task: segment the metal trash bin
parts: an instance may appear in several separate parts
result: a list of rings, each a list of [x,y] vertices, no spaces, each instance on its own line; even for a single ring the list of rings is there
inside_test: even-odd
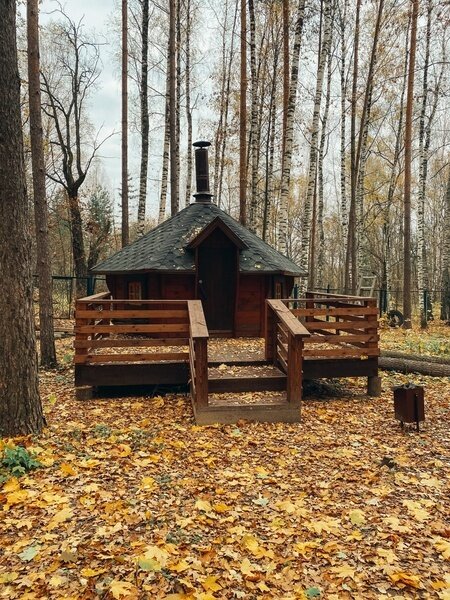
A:
[[[416,423],[416,428],[419,432],[419,422],[425,420],[424,401],[424,391],[423,387],[412,384],[408,384],[394,388],[394,406],[395,418],[400,421],[402,428],[405,423]]]

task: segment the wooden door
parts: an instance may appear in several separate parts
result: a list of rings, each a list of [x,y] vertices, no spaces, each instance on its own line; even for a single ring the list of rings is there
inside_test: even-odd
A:
[[[198,287],[197,294],[203,305],[207,325],[210,331],[233,333],[234,325],[236,282],[237,248],[221,230],[215,230],[208,239],[201,244],[198,249]]]

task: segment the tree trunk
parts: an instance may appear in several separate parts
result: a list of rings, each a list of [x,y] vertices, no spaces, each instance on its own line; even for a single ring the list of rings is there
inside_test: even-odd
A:
[[[122,213],[122,230],[121,235],[122,247],[129,245],[129,213],[128,190],[128,0],[122,0],[122,145],[121,149],[122,159],[122,180],[121,191]]]
[[[149,0],[142,0],[142,20],[141,24],[142,28],[141,71],[140,105],[141,113],[141,153],[140,182],[138,206],[138,219],[137,236],[141,237],[144,233],[146,207],[147,191],[148,160],[149,156],[149,124],[148,101],[148,44],[149,22]]]
[[[165,117],[164,137],[162,163],[161,181],[160,204],[159,209],[158,224],[162,223],[165,218],[167,198],[169,164],[170,142],[170,69],[169,65],[170,57],[170,49],[168,49],[167,67],[166,86]]]
[[[240,183],[239,192],[240,196],[239,200],[240,206],[240,219],[241,224],[246,225],[247,197],[247,155],[246,151],[247,145],[247,50],[247,33],[246,0],[241,0],[241,34],[240,57],[240,125],[239,129],[240,149],[239,175]]]
[[[300,52],[305,8],[305,0],[299,0],[297,12],[293,53],[291,67],[289,102],[286,130],[286,141],[284,154],[282,162],[282,171],[280,203],[278,225],[278,248],[281,253],[286,254],[287,250],[288,220],[288,210],[290,183],[290,175],[292,159],[292,154],[294,130],[294,120],[297,94],[298,74]]]
[[[282,0],[283,8],[283,113],[282,136],[282,160],[283,162],[286,146],[287,126],[288,110],[289,104],[290,82],[289,71],[290,73],[289,48],[289,36],[290,6],[289,0]]]
[[[39,290],[40,355],[41,366],[53,368],[57,365],[54,337],[52,279],[50,250],[49,246],[48,209],[46,194],[45,171],[41,106],[39,44],[39,25],[38,0],[27,0],[28,76],[30,121],[31,154],[32,162],[34,202],[34,211],[36,238],[36,266]]]
[[[319,241],[317,257],[317,284],[319,288],[324,288],[325,251],[325,239],[323,219],[324,219],[324,185],[323,166],[327,136],[327,127],[329,111],[331,99],[332,58],[331,43],[327,59],[327,78],[325,104],[322,118],[321,131],[318,160],[318,205],[317,224]]]
[[[178,207],[177,212],[180,208],[180,176],[181,172],[180,151],[181,129],[181,0],[176,0],[176,104],[175,102],[176,110],[176,170],[178,181],[177,193],[178,195]]]
[[[450,365],[438,364],[430,362],[415,361],[407,359],[380,357],[378,361],[379,368],[386,370],[390,370],[405,374],[416,373],[424,375],[439,377],[450,377]]]
[[[169,74],[170,122],[170,182],[171,204],[171,216],[174,216],[179,210],[179,177],[177,159],[177,137],[176,133],[177,129],[176,83],[176,30],[177,0],[169,0]]]
[[[31,241],[29,235],[28,205],[25,184],[21,114],[20,109],[20,81],[18,67],[16,39],[16,3],[12,0],[4,0],[0,5],[0,221],[0,413],[0,438],[41,432],[45,422],[38,390],[37,362],[33,307],[33,288],[31,264]]]
[[[251,77],[251,172],[251,194],[250,201],[249,222],[248,226],[251,231],[256,232],[257,220],[257,207],[258,203],[257,194],[258,166],[258,111],[256,57],[255,11],[254,10],[254,0],[248,0],[250,33],[250,55]]]
[[[190,205],[192,193],[192,121],[191,98],[190,80],[191,58],[190,40],[191,36],[191,0],[187,0],[186,9],[186,79],[185,83],[186,89],[186,107],[187,129],[187,162],[186,185],[186,190],[185,207]],[[218,152],[217,146],[215,151]]]
[[[74,263],[74,268],[76,280],[77,293],[77,297],[81,297],[86,295],[86,286],[87,270],[83,232],[83,227],[80,204],[77,192],[69,192],[67,197],[69,210],[71,231],[72,252]]]
[[[300,258],[300,265],[306,272],[308,269],[310,246],[311,224],[311,214],[316,178],[318,146],[319,121],[323,82],[326,59],[331,41],[332,28],[331,13],[331,0],[323,0],[324,28],[323,39],[321,44],[317,74],[316,86],[311,131],[309,160],[308,184],[302,223],[302,244]],[[303,281],[301,287],[302,291],[305,291],[305,282]]]
[[[340,23],[340,46],[341,50],[340,65],[340,89],[341,95],[340,102],[341,108],[340,137],[340,185],[341,199],[340,206],[341,212],[342,240],[345,241],[342,245],[343,257],[343,263],[345,263],[346,250],[348,239],[348,213],[347,190],[346,142],[346,116],[347,112],[346,105],[347,86],[346,73],[346,23],[348,8],[348,0],[344,0],[344,6],[339,15]]]
[[[419,0],[411,0],[412,6],[408,77],[405,125],[405,169],[404,192],[404,240],[403,301],[404,329],[411,329],[411,324],[411,178],[412,156],[412,124],[414,97],[414,83],[416,48],[417,26],[419,4]]]
[[[351,108],[351,148],[350,201],[348,227],[348,235],[346,252],[345,271],[345,284],[344,282],[345,293],[348,293],[351,288],[352,293],[356,293],[356,197],[357,175],[356,150],[356,119],[357,89],[359,50],[360,18],[361,0],[356,0],[355,29],[353,51],[353,74],[352,85]]]
[[[440,319],[450,322],[450,169],[448,175],[445,202],[445,215],[444,238],[442,273],[442,286],[441,309]]]

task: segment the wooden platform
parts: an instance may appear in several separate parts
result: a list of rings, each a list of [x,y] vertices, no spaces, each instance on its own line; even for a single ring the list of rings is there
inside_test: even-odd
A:
[[[89,389],[104,386],[118,387],[152,385],[190,386],[194,414],[197,424],[230,423],[242,419],[272,422],[299,422],[303,379],[367,376],[369,382],[368,391],[374,395],[379,391],[377,314],[375,300],[332,295],[328,296],[308,294],[305,299],[267,300],[266,338],[238,340],[229,338],[210,339],[200,300],[146,301],[113,300],[107,293],[77,301],[75,336],[75,383],[79,397],[89,397]]]

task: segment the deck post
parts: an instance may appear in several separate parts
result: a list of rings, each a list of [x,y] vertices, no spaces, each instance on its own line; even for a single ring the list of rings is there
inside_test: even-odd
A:
[[[208,406],[208,369],[207,346],[207,338],[197,338],[194,343],[195,363],[195,401],[197,408],[206,407]]]
[[[289,404],[298,406],[300,407],[302,395],[302,357],[303,341],[302,337],[297,336],[289,332],[288,347],[288,358],[287,362],[288,366],[287,379],[287,400]]]
[[[377,365],[377,376],[368,376],[367,389],[367,395],[371,397],[379,397],[381,394],[381,379],[378,375],[378,356],[376,357]],[[367,343],[367,348],[378,348],[377,332],[377,321],[378,317],[377,313],[372,315],[367,315],[367,321],[374,322],[374,327],[367,330],[367,334],[373,335],[375,340]],[[376,299],[371,299],[364,302],[367,307],[376,307]]]
[[[265,307],[265,358],[267,362],[275,364],[276,360],[276,319],[273,311],[267,300],[266,300]]]

